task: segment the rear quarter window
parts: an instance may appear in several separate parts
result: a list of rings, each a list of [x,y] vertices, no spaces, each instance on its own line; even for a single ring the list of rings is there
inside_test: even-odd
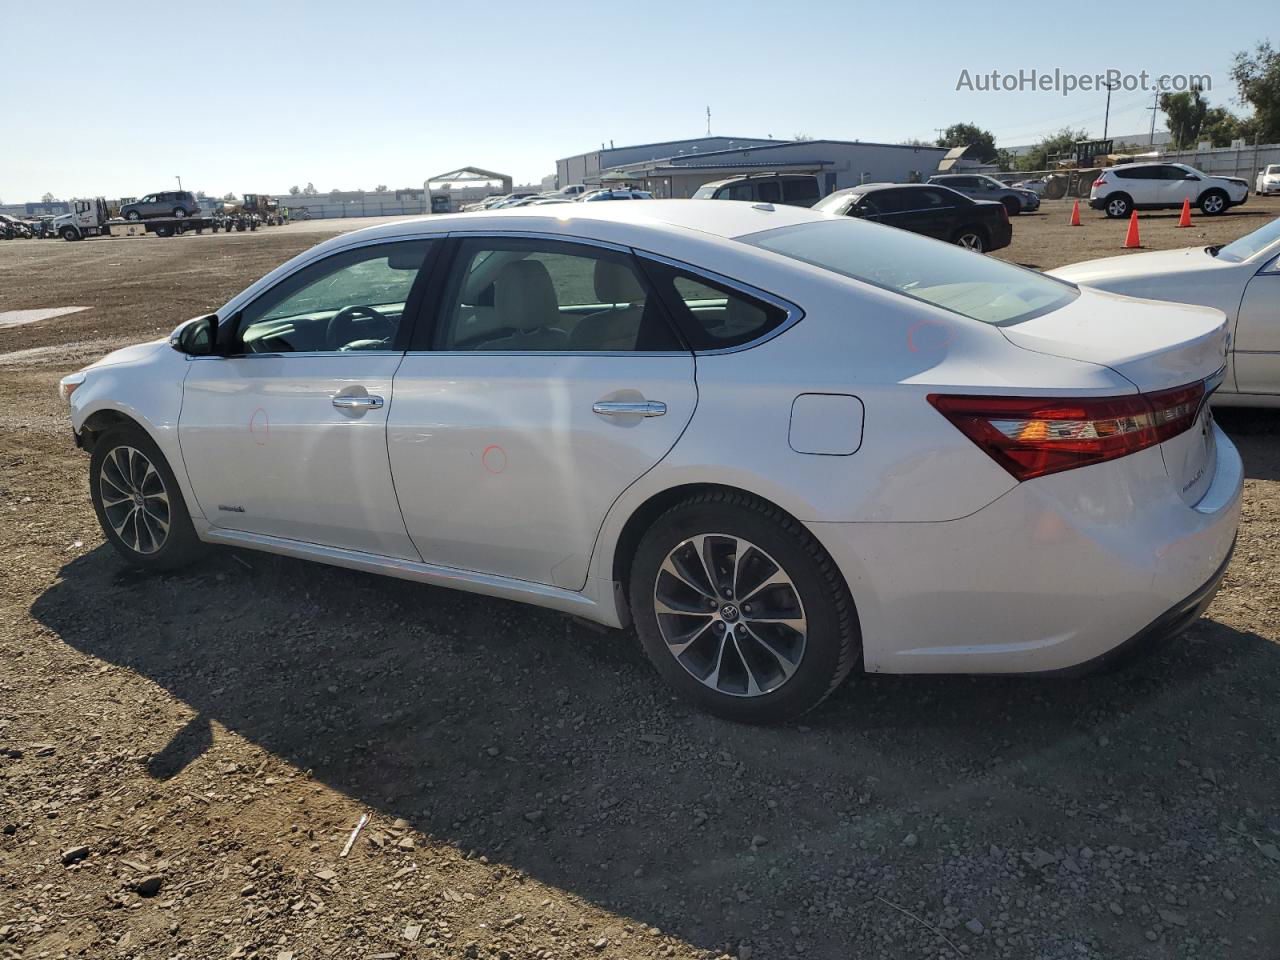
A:
[[[728,349],[743,346],[766,337],[787,323],[792,313],[780,305],[746,293],[730,285],[665,263],[644,258],[643,265],[646,273],[664,301],[689,346],[696,351]]]

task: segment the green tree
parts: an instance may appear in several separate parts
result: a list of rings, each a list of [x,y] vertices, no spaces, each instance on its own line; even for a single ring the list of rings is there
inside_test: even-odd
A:
[[[983,163],[988,163],[996,160],[998,155],[993,134],[971,123],[957,123],[946,128],[936,142],[936,146],[952,148],[961,146],[977,148],[973,157]]]
[[[1270,41],[1258,44],[1252,54],[1245,52],[1237,53],[1234,59],[1231,75],[1240,93],[1240,100],[1253,108],[1253,122],[1247,131],[1261,142],[1275,142],[1280,140],[1280,53],[1271,47]]]
[[[1043,170],[1048,169],[1051,156],[1071,154],[1077,141],[1089,139],[1088,131],[1084,129],[1074,130],[1068,127],[1064,127],[1056,133],[1045,137],[1031,148],[1027,153],[1017,159],[1016,168],[1023,171]]]
[[[301,188],[297,185],[294,185],[289,188],[289,194],[292,196],[299,196],[302,192]]]
[[[374,192],[381,193],[389,191],[387,185],[383,184],[378,184],[375,188]]]
[[[312,182],[308,182],[302,191],[302,195],[307,196],[317,196],[319,192]]]
[[[1196,146],[1209,108],[1199,87],[1193,87],[1189,92],[1171,93],[1161,93],[1159,100],[1159,107],[1165,114],[1174,149],[1187,149]]]
[[[54,202],[55,198],[51,192],[46,192],[42,197],[42,202],[46,204]]]

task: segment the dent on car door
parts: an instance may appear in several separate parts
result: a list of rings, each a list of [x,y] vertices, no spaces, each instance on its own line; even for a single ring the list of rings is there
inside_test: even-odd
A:
[[[1280,262],[1274,261],[1254,276],[1247,285],[1240,305],[1234,338],[1233,353],[1236,388],[1240,393],[1253,394],[1280,395]]]
[[[190,360],[178,432],[188,475],[201,510],[214,527],[253,537],[277,537],[399,558],[417,559],[395,499],[386,447],[386,418],[392,402],[393,380],[426,279],[424,265],[435,241],[411,240],[359,246],[302,267],[224,319],[219,332],[223,355]]]
[[[470,236],[452,240],[449,266],[430,330],[425,325],[396,375],[396,402],[389,419],[388,444],[395,483],[406,526],[423,560],[436,565],[574,589],[583,588],[596,535],[607,511],[623,490],[665,457],[692,416],[697,399],[692,353],[681,343],[662,304],[628,251],[557,239]]]

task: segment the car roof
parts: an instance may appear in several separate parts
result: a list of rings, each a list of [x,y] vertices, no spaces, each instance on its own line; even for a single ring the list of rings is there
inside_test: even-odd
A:
[[[562,204],[553,212],[534,206],[407,218],[358,230],[333,239],[324,245],[344,246],[357,238],[361,242],[385,238],[488,229],[505,232],[537,231],[541,225],[551,228],[550,232],[563,233],[567,224],[581,224],[585,229],[604,228],[612,224],[629,225],[653,231],[691,231],[731,239],[773,228],[828,219],[828,215],[812,212],[809,208],[740,201],[716,201],[685,199],[653,199],[640,204]]]

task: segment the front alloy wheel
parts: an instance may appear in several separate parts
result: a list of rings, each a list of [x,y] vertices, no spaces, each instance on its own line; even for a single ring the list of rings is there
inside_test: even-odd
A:
[[[743,697],[759,696],[776,690],[791,678],[803,660],[808,627],[798,590],[782,566],[752,542],[727,534],[698,535],[677,545],[663,562],[654,589],[654,605],[658,626],[671,656],[700,683],[722,694]]]
[[[116,446],[106,457],[99,473],[99,492],[104,514],[113,531],[128,548],[143,556],[155,554],[163,547],[168,537],[171,521],[169,494],[158,471],[144,454],[131,446]]]

